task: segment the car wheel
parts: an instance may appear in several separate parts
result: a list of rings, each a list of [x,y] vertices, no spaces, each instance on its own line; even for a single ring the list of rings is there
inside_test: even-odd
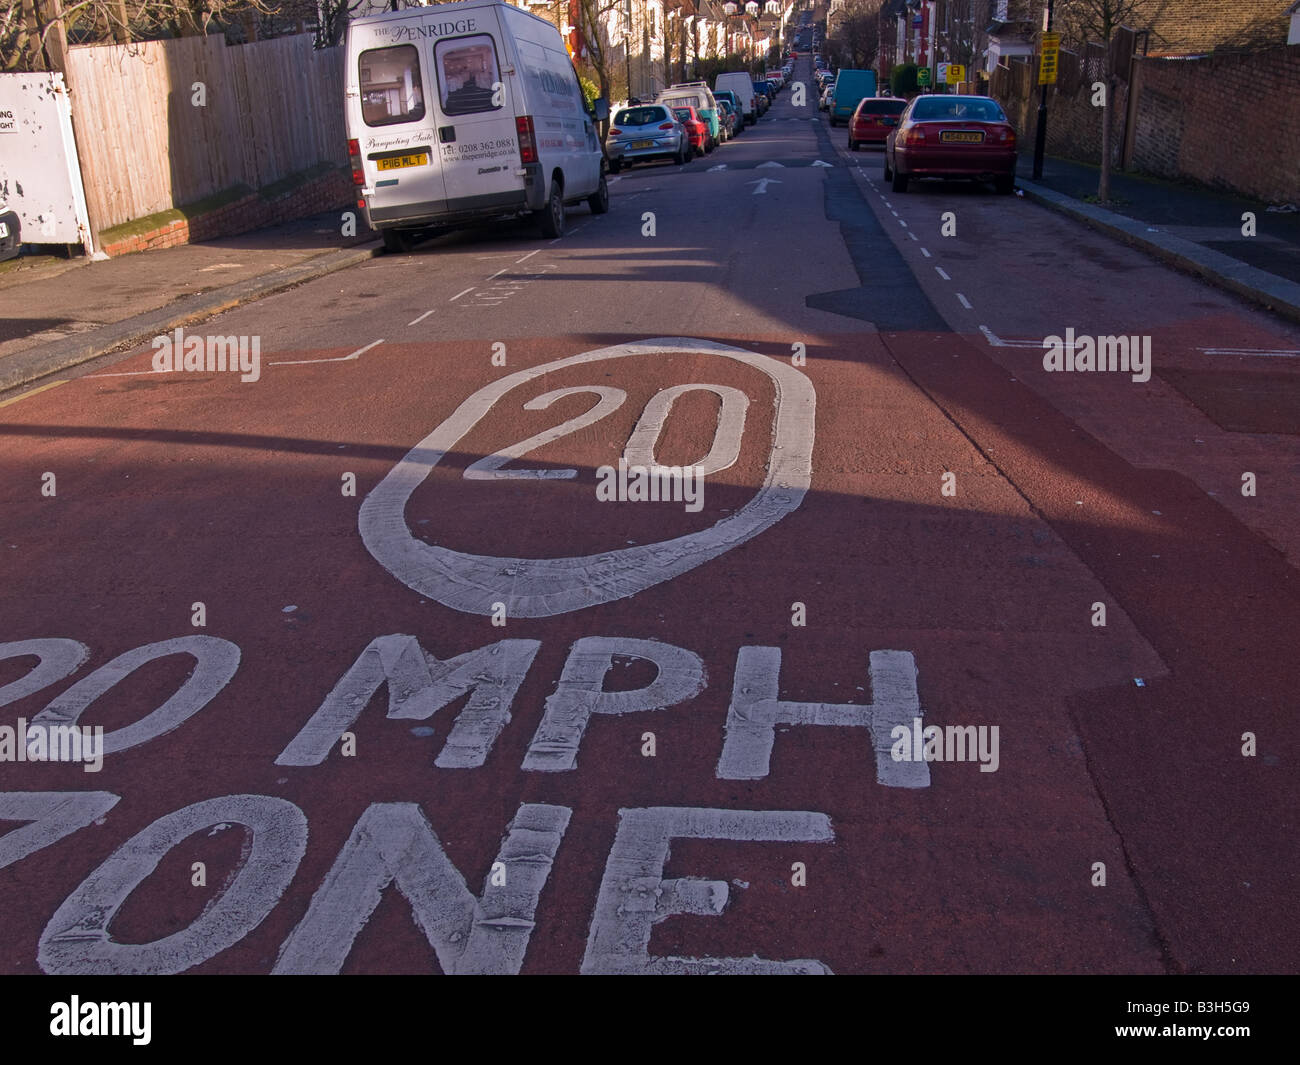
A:
[[[1002,195],[1009,195],[1014,192],[1015,182],[1014,176],[1000,176],[995,179],[994,185],[996,193]]]
[[[558,238],[563,236],[565,213],[560,183],[553,179],[551,184],[549,198],[546,206],[537,212],[542,236],[548,238]]]
[[[908,175],[900,173],[895,170],[892,175],[892,191],[899,193],[905,193],[908,187],[909,181]]]
[[[385,250],[391,253],[405,253],[411,251],[413,244],[410,234],[406,231],[395,229],[386,229],[381,232]]]
[[[606,178],[602,173],[597,190],[588,199],[588,204],[592,213],[597,215],[607,213],[609,209],[609,193]]]

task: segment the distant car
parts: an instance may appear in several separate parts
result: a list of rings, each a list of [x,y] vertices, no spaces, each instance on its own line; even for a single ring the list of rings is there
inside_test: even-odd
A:
[[[695,154],[702,155],[712,152],[714,145],[711,133],[708,124],[699,118],[695,108],[688,106],[672,108],[673,114],[686,129],[688,133],[692,149]]]
[[[17,256],[21,253],[21,223],[17,214],[9,209],[4,203],[0,202],[0,261],[4,261]]]
[[[766,82],[754,81],[752,83],[759,115],[764,114],[770,108],[772,101],[772,96]]]
[[[884,145],[889,133],[898,123],[898,118],[906,106],[906,102],[897,98],[864,98],[858,105],[849,121],[848,144],[849,151],[857,151],[861,144]]]
[[[991,181],[1000,195],[1014,192],[1016,165],[1016,133],[1001,106],[990,97],[961,95],[924,95],[914,99],[900,115],[899,124],[890,130],[886,143],[884,174],[895,192],[904,193],[912,180],[929,177]]]
[[[830,104],[834,91],[834,81],[830,81],[825,84],[820,100],[819,110],[824,111],[829,111]]]
[[[736,135],[738,119],[735,109],[729,100],[719,98],[718,102],[720,127],[722,131],[721,138],[724,142],[729,140]]]
[[[722,139],[717,112],[717,102],[706,82],[702,81],[678,83],[659,93],[654,102],[664,104],[672,108],[687,106],[695,108],[698,117],[709,126],[713,145],[720,143]]]
[[[668,107],[658,104],[623,108],[616,113],[608,134],[606,145],[611,172],[618,173],[620,169],[638,162],[666,158],[679,165],[685,164],[693,155],[688,132]]]
[[[730,106],[735,117],[735,123],[732,132],[732,136],[739,135],[751,121],[746,118],[744,110],[736,94],[730,90],[715,90],[714,95],[720,104],[725,100]]]

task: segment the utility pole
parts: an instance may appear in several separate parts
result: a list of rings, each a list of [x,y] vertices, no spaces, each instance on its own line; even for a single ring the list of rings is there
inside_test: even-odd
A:
[[[1040,98],[1037,119],[1032,177],[1036,182],[1042,179],[1047,130],[1047,103],[1048,85],[1043,83],[1040,87]],[[1052,27],[1054,0],[1047,0],[1044,16],[1043,32],[1049,32]],[[1040,46],[1040,63],[1042,62]]]

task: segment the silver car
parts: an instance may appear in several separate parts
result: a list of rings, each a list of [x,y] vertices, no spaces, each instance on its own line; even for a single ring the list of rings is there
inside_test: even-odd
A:
[[[615,114],[607,137],[606,148],[612,174],[637,162],[667,157],[679,165],[688,162],[694,155],[687,131],[668,107],[658,104],[650,104],[622,108]]]

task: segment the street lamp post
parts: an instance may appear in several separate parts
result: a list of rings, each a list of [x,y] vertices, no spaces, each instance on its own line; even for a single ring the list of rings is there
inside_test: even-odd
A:
[[[1038,109],[1032,175],[1035,182],[1042,179],[1047,129],[1047,103],[1048,85],[1043,83],[1040,87],[1040,100]],[[1044,17],[1044,32],[1050,31],[1052,27],[1054,0],[1047,0]]]

